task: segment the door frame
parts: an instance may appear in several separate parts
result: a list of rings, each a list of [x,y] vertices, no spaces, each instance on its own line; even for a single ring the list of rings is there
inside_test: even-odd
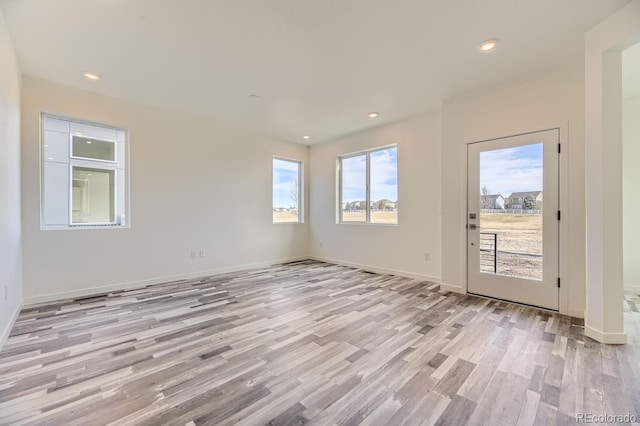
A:
[[[614,344],[623,344],[628,341],[625,329],[622,299],[624,294],[622,273],[623,269],[623,229],[619,213],[622,208],[622,184],[619,172],[622,159],[622,137],[621,133],[622,119],[622,66],[621,55],[623,50],[640,41],[640,1],[633,0],[589,30],[585,35],[585,167],[591,168],[585,183],[585,233],[587,248],[585,264],[586,270],[586,305],[589,315],[585,320],[585,335],[600,342]],[[606,187],[612,188],[605,192]]]
[[[463,171],[464,185],[462,209],[460,217],[463,231],[460,243],[463,250],[461,265],[464,276],[464,292],[469,294],[468,270],[467,231],[466,227],[467,223],[468,174],[469,153],[467,148],[469,144],[492,141],[492,140],[524,135],[557,129],[559,133],[559,141],[561,145],[561,151],[559,161],[559,184],[558,188],[559,198],[559,208],[562,213],[562,219],[559,225],[559,248],[558,252],[559,276],[561,280],[561,285],[559,293],[559,311],[548,310],[551,312],[555,312],[579,318],[584,318],[584,310],[569,307],[569,295],[573,293],[576,298],[580,297],[576,290],[570,291],[570,287],[575,279],[570,272],[571,261],[568,250],[568,242],[570,229],[569,224],[571,216],[571,209],[567,195],[569,190],[569,184],[568,167],[570,155],[570,149],[568,138],[569,121],[561,124],[545,126],[539,126],[535,129],[514,133],[493,136],[467,142],[465,146],[465,159]],[[584,227],[574,223],[574,227],[584,235]],[[518,304],[518,302],[508,302]],[[544,308],[534,308],[544,310]]]

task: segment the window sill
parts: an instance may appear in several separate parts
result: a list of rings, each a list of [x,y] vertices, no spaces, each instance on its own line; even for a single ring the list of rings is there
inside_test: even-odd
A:
[[[69,231],[88,230],[104,230],[125,229],[129,229],[132,227],[129,225],[61,225],[59,226],[41,226],[40,229],[42,231],[63,231],[65,230]]]
[[[400,224],[382,223],[376,223],[356,222],[336,222],[337,225],[347,225],[368,226],[372,226],[393,227],[398,227],[399,225]]]

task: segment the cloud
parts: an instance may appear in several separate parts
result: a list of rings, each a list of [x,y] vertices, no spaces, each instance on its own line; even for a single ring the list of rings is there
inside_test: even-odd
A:
[[[515,192],[543,190],[543,147],[542,143],[516,147],[482,152],[480,154],[480,187],[486,186],[493,194],[501,194],[506,197]]]
[[[392,201],[397,201],[397,148],[384,149],[386,150],[375,151],[370,154],[370,183],[371,187],[370,198],[373,202],[382,199],[388,199]],[[366,199],[366,155],[362,155],[346,158],[342,160],[342,193],[343,201],[347,202],[352,201],[361,201]]]
[[[376,151],[371,153],[370,176],[371,191],[370,196],[372,201],[377,201],[383,199],[388,199],[392,201],[397,201],[397,148],[391,148],[383,151]]]
[[[299,165],[299,163],[294,161],[283,160],[275,158],[273,161],[273,166],[274,170],[283,171],[290,171],[296,173],[298,173]]]
[[[298,180],[299,167],[299,163],[284,160],[274,159],[273,164],[273,206],[278,208],[281,207],[285,208],[294,207],[295,205],[292,194],[292,190],[295,186]]]
[[[342,161],[342,198],[344,202],[357,201],[366,199],[366,155],[362,155],[358,156],[345,158]]]

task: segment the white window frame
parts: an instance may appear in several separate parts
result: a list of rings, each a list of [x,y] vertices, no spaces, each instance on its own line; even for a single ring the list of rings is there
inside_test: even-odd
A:
[[[271,193],[272,215],[272,222],[274,225],[289,224],[303,224],[304,222],[304,183],[303,175],[304,165],[302,160],[278,156],[272,156],[271,169],[272,174],[271,179]],[[273,170],[274,160],[284,161],[298,164],[298,204],[297,208],[298,214],[298,221],[276,222],[273,221],[273,181],[274,175]]]
[[[107,229],[130,228],[130,204],[129,175],[130,171],[129,162],[129,131],[125,128],[104,123],[91,121],[75,117],[41,111],[40,116],[40,183],[41,207],[40,211],[41,223],[41,230]],[[93,126],[124,133],[124,140],[120,141],[119,136],[112,140],[90,135],[86,138],[98,141],[114,143],[114,160],[97,159],[73,155],[73,138],[80,135],[69,130],[68,143],[68,223],[63,225],[59,224],[47,224],[45,216],[47,183],[44,170],[47,160],[45,156],[46,141],[45,136],[46,130],[44,124],[46,118],[60,120],[79,125]],[[73,222],[73,185],[74,179],[73,174],[74,168],[86,168],[113,172],[113,221],[105,222],[91,222],[87,223]],[[124,182],[120,182],[118,175],[118,169],[123,170]],[[124,205],[120,205],[119,195],[123,195]],[[119,169],[121,156],[125,164]],[[119,147],[122,143],[123,147]]]
[[[396,223],[371,223],[370,176],[370,162],[371,154],[379,151],[383,151],[392,148],[396,148],[396,153],[398,149],[398,144],[388,144],[390,145],[381,146],[339,156],[337,160],[337,212],[336,216],[337,220],[337,224],[362,225],[381,226],[398,226],[399,222],[399,214]],[[342,192],[343,174],[342,160],[357,157],[366,155],[366,180],[365,221],[345,221],[343,217],[343,196]],[[398,195],[398,203],[400,198],[399,184],[399,180],[397,177],[396,184]]]

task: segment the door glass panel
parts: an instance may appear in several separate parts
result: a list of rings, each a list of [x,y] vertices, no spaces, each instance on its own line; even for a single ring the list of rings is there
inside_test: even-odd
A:
[[[73,167],[72,192],[72,223],[76,224],[81,223],[114,223],[114,171],[88,168]]]
[[[341,159],[342,186],[341,190],[342,198],[341,202],[342,216],[343,222],[366,222],[366,202],[367,195],[366,184],[367,180],[366,171],[366,155],[361,155]]]
[[[536,143],[516,147],[480,152],[480,186],[479,190],[480,222],[480,272],[537,280],[543,279],[543,143]]]

